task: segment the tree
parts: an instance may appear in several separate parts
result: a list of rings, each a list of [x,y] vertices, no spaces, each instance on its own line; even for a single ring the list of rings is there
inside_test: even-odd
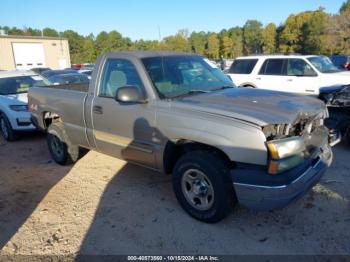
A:
[[[24,35],[27,36],[41,36],[41,34],[42,34],[40,30],[31,28],[32,27],[24,27]]]
[[[216,33],[210,33],[207,40],[207,56],[212,59],[218,59],[219,57],[220,45],[219,40]]]
[[[347,1],[343,3],[340,9],[340,13],[342,13],[350,9],[350,0],[347,0]]]
[[[276,37],[277,33],[276,26],[274,23],[270,23],[264,28],[261,34],[262,50],[264,54],[270,54],[275,52],[276,48]]]
[[[322,51],[321,44],[325,28],[326,16],[328,15],[322,10],[324,9],[320,9],[316,11],[309,11],[300,13],[296,15],[290,15],[287,19],[285,23],[281,32],[279,41],[280,43],[279,48],[281,52],[286,52],[291,53],[295,52],[304,53],[319,53]]]
[[[300,43],[301,48],[300,52],[304,54],[320,54],[324,53],[324,49],[322,40],[323,40],[325,32],[327,18],[327,14],[320,10],[312,13],[310,17],[304,24],[302,27],[302,32],[301,45]]]
[[[245,54],[261,53],[261,41],[262,25],[259,21],[255,20],[248,20],[244,26],[243,28],[244,44],[244,50]]]
[[[232,44],[231,57],[234,58],[240,56],[242,56],[243,52],[243,32],[242,28],[239,27],[229,28],[228,33],[229,35],[232,40]]]
[[[146,40],[140,39],[142,40],[136,40],[133,45],[132,49],[135,50],[158,50],[160,49],[160,45],[159,41],[155,40]]]
[[[86,63],[92,63],[96,60],[97,56],[96,55],[94,42],[94,38],[93,34],[91,34],[85,38],[83,42],[83,47],[81,55],[81,59]]]
[[[70,52],[71,59],[72,63],[79,63],[83,62],[84,58],[80,55],[82,54],[84,37],[80,35],[76,32],[72,30],[67,30],[61,33],[60,32],[60,36],[68,39]]]
[[[49,28],[44,28],[43,31],[43,36],[52,37],[58,37],[59,35],[59,34],[55,29]]]
[[[206,46],[206,41],[207,35],[205,32],[201,31],[202,32],[192,32],[188,40],[190,45],[191,51],[195,53],[203,55],[205,54]]]
[[[323,45],[325,48],[327,53],[331,54],[336,53],[350,53],[350,9],[344,11],[337,15],[331,16],[333,17],[328,18],[326,25],[325,34]]]
[[[170,36],[164,39],[165,44],[168,49],[174,51],[184,52],[188,52],[190,49],[190,47],[188,41],[188,30],[186,29],[181,29],[183,30],[179,30],[174,36]]]

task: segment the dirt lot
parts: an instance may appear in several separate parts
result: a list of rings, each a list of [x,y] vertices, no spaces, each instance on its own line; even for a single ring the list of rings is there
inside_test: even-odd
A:
[[[345,254],[350,254],[350,190],[350,149],[340,144],[335,149],[335,159],[333,166],[319,184],[304,198],[282,210],[271,212],[255,212],[239,207],[225,220],[217,224],[211,225],[198,222],[187,215],[177,203],[171,188],[170,177],[158,174],[94,152],[90,152],[72,167],[61,167],[51,161],[43,135],[32,135],[14,143],[6,143],[0,139],[0,254],[173,254]]]

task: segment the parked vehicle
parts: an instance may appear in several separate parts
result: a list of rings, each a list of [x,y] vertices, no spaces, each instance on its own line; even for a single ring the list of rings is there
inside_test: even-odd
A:
[[[54,76],[55,75],[70,74],[68,73],[76,74],[77,72],[77,70],[71,69],[65,69],[61,70],[50,70],[44,71],[40,74],[44,77],[47,78]]]
[[[70,73],[68,74],[64,74],[54,75],[50,77],[46,78],[54,85],[58,85],[78,83],[89,83],[90,80],[89,79],[87,75],[79,73]]]
[[[319,98],[325,102],[328,108],[329,112],[329,117],[326,121],[326,126],[331,129],[338,130],[341,132],[343,138],[346,143],[350,145],[350,85],[345,86],[334,86],[326,88],[322,88]]]
[[[87,76],[90,81],[91,77],[93,70],[86,69],[82,69],[78,71],[78,72]]]
[[[236,202],[248,207],[263,210],[269,210],[283,207],[303,195],[318,182],[332,161],[332,153],[328,139],[328,130],[322,123],[328,112],[325,105],[321,100],[305,96],[262,90],[237,88],[217,67],[200,56],[189,54],[161,52],[121,52],[102,55],[98,60],[89,86],[73,87],[68,85],[55,88],[30,88],[29,99],[33,120],[39,128],[47,130],[49,149],[54,160],[61,165],[77,161],[80,147],[94,150],[172,175],[174,192],[180,204],[192,217],[207,222],[216,222],[226,216]]]
[[[239,86],[275,90],[277,91],[290,92],[318,96],[320,88],[335,85],[339,85],[350,84],[350,72],[344,72],[335,67],[327,57],[323,56],[282,55],[264,55],[262,56],[253,56],[237,58],[233,63],[228,74],[235,84]]]
[[[331,60],[335,66],[342,70],[350,70],[350,55],[333,55],[332,57],[331,55]]]
[[[36,129],[34,125],[32,125],[30,112],[28,111],[27,100],[27,94],[29,87],[37,85],[45,85],[43,78],[29,71],[4,71],[0,73],[0,132],[4,139],[8,141],[12,141],[17,139],[19,132],[24,131],[31,131]]]
[[[41,75],[42,72],[47,71],[52,69],[45,67],[36,67],[38,68],[34,68],[30,69],[30,70],[39,75]]]
[[[81,70],[93,70],[95,65],[96,64],[89,63],[86,63],[82,64],[82,65],[80,69]]]

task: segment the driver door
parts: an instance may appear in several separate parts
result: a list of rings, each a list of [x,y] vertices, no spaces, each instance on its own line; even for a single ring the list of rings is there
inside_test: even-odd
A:
[[[155,150],[156,144],[151,140],[154,133],[155,117],[155,110],[150,104],[144,103],[127,103],[117,102],[115,99],[117,89],[129,85],[137,87],[141,92],[145,92],[143,84],[135,67],[131,61],[124,59],[108,59],[105,64],[98,92],[92,102],[92,110],[93,132],[96,145],[98,151],[125,160],[135,162],[151,167],[155,167]]]

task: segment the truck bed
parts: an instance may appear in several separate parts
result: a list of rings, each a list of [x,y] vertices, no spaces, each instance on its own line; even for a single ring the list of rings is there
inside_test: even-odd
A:
[[[56,85],[40,87],[34,87],[29,89],[28,99],[31,107],[37,107],[37,109],[32,111],[32,116],[35,123],[40,129],[46,129],[46,124],[44,121],[46,113],[58,115],[61,118],[68,136],[78,145],[86,145],[85,128],[86,124],[85,120],[86,114],[85,102],[88,95],[88,85],[76,84],[71,84],[67,85]]]
[[[41,86],[41,88],[46,88],[59,89],[75,91],[84,92],[88,92],[89,86],[90,85],[85,83],[81,83],[79,84],[71,84],[57,85]]]

